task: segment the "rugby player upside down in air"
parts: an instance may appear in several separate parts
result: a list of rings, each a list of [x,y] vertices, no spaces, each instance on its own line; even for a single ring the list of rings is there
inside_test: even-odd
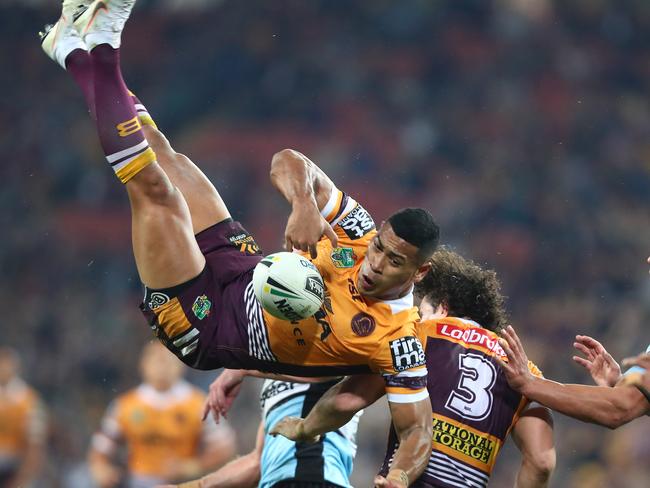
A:
[[[555,465],[552,418],[548,409],[535,404],[508,386],[505,376],[497,366],[497,360],[506,356],[498,342],[497,332],[507,323],[499,283],[494,272],[483,269],[451,251],[439,250],[432,257],[432,268],[423,280],[416,285],[416,294],[423,298],[419,309],[423,319],[418,325],[421,340],[424,345],[428,370],[428,390],[433,409],[433,442],[426,470],[419,478],[410,480],[413,487],[471,487],[486,486],[506,436],[510,431],[523,459],[514,485],[520,488],[546,487]],[[270,432],[284,435],[295,441],[309,441],[344,424],[358,411],[384,395],[382,379],[376,375],[348,377],[323,396],[305,419],[290,417],[276,424]],[[218,416],[228,409],[235,395],[231,390],[237,383],[226,384],[220,376],[210,387],[209,406]],[[391,485],[380,475],[386,475],[391,458],[400,444],[392,429],[385,460],[375,484]],[[528,361],[523,367],[534,377],[541,377],[539,370]],[[237,372],[226,371],[221,375],[226,378],[242,375]]]
[[[252,237],[231,215],[214,186],[186,156],[176,153],[154,123],[142,103],[127,90],[120,69],[121,33],[136,0],[64,0],[61,19],[41,36],[44,51],[71,74],[84,95],[108,163],[126,189],[131,205],[133,250],[138,272],[146,290],[142,311],[158,338],[183,362],[197,369],[257,369],[279,373],[319,376],[381,372],[401,446],[394,459],[388,479],[415,479],[426,466],[431,438],[431,406],[426,393],[426,367],[422,348],[416,333],[417,310],[413,304],[413,286],[430,268],[428,261],[438,242],[438,228],[429,213],[421,209],[405,209],[392,215],[377,231],[368,211],[336,187],[323,171],[298,151],[282,150],[272,158],[271,181],[292,206],[285,233],[287,245],[309,255],[320,271],[328,292],[323,307],[313,317],[288,324],[266,313],[255,298],[251,282],[253,268],[261,259],[261,252]]]

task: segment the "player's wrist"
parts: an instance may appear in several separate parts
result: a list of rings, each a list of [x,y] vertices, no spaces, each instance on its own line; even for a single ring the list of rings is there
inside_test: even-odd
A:
[[[406,471],[401,469],[392,469],[387,473],[386,479],[396,484],[400,487],[408,488],[409,484],[409,480],[408,475]]]

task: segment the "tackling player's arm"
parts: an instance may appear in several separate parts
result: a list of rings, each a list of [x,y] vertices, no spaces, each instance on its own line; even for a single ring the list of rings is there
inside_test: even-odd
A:
[[[348,423],[358,411],[372,404],[384,395],[385,391],[384,379],[377,374],[349,376],[332,387],[319,399],[305,419],[294,417],[286,417],[276,424],[271,431],[272,435],[282,435],[294,441],[314,441],[321,435],[338,429]]]
[[[258,428],[255,447],[251,452],[228,463],[218,470],[199,479],[180,484],[177,488],[251,488],[257,486],[260,479],[260,467],[262,452],[264,445],[264,424],[262,420]],[[172,488],[174,485],[170,485],[162,488]]]
[[[393,425],[399,440],[399,445],[388,473],[385,479],[394,482],[388,486],[398,485],[406,487],[421,475],[426,467],[430,457],[433,431],[432,424],[432,407],[428,397],[422,400],[411,403],[398,403],[389,401],[390,408]]]
[[[289,217],[285,233],[285,242],[287,250],[294,248],[306,252],[310,252],[311,258],[316,258],[316,244],[324,234],[332,243],[333,247],[337,246],[338,240],[336,234],[330,225],[320,212],[327,204],[335,185],[320,168],[300,152],[290,149],[284,149],[273,156],[270,173],[271,182],[292,206],[292,211]]]
[[[546,408],[538,405],[528,407],[521,415],[513,427],[512,434],[513,439],[522,456],[521,466],[516,477],[515,488],[544,488],[548,486],[549,479],[555,468],[556,462],[556,455],[553,437],[553,420],[550,411]]]
[[[649,412],[650,403],[636,387],[620,384],[613,388],[609,387],[563,384],[533,376],[528,369],[528,359],[521,343],[513,328],[509,326],[504,332],[500,342],[508,357],[508,363],[498,360],[511,387],[529,399],[540,403],[556,411],[583,421],[594,423],[614,429]]]

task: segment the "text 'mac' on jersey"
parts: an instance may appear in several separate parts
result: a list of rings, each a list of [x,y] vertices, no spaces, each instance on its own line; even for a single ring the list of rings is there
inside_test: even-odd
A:
[[[508,433],[527,404],[527,400],[509,387],[501,370],[494,360],[495,355],[507,360],[495,334],[468,320],[448,317],[446,318],[422,322],[419,326],[420,338],[424,344],[428,371],[428,389],[433,411],[433,441],[431,457],[425,472],[413,485],[419,487],[486,487],[498,453]],[[386,457],[381,471],[386,473],[397,446],[395,431],[391,429]],[[533,363],[529,363],[529,369],[534,374],[541,377],[541,373]]]
[[[271,436],[269,432],[277,422],[288,416],[306,417],[320,397],[339,380],[309,384],[270,380],[265,380],[260,398],[264,424],[265,437],[261,460],[259,488],[270,488],[280,482],[291,480],[302,483],[321,483],[325,482],[342,487],[350,487],[350,477],[357,448],[356,440],[359,418],[363,412],[358,412],[348,423],[336,431],[327,433],[317,443],[296,443],[281,436]]]
[[[323,306],[314,316],[295,322],[282,321],[262,310],[255,299],[250,315],[258,321],[250,326],[259,334],[250,334],[251,354],[262,360],[268,361],[266,368],[296,374],[313,375],[369,373],[374,372],[384,374],[389,401],[406,403],[426,399],[426,369],[424,351],[417,336],[416,321],[420,318],[413,303],[412,292],[399,299],[382,301],[367,300],[358,292],[356,284],[357,276],[369,244],[376,233],[374,221],[365,209],[352,198],[334,188],[331,196],[321,213],[332,226],[338,237],[338,248],[332,248],[331,242],[325,237],[318,244],[318,257],[312,260],[323,277],[326,298]],[[268,337],[268,341],[265,345],[258,338]],[[262,313],[255,313],[256,306]]]

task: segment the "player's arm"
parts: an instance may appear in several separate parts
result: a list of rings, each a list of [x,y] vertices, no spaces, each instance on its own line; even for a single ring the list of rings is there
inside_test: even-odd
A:
[[[508,358],[508,363],[498,360],[511,387],[529,399],[540,403],[556,411],[583,421],[594,423],[614,429],[650,411],[650,403],[635,386],[620,385],[613,388],[572,384],[563,384],[533,376],[528,369],[528,359],[521,343],[513,328],[509,326],[504,333],[500,343]]]
[[[210,422],[203,424],[202,441],[202,446],[201,453],[198,459],[198,470],[197,475],[205,473],[213,470],[234,458],[237,452],[235,432],[228,423],[222,423],[219,425]]]
[[[524,411],[515,424],[512,431],[512,436],[515,443],[522,455],[521,465],[516,478],[515,488],[544,488],[548,486],[549,479],[555,468],[556,462],[556,455],[553,437],[553,420],[550,412],[547,408],[539,406],[533,406]]]
[[[27,443],[23,457],[16,474],[7,486],[12,487],[16,487],[29,486],[32,481],[36,479],[42,467],[45,456],[46,420],[46,415],[44,407],[38,400],[29,415]]]
[[[211,414],[215,422],[218,423],[221,416],[225,418],[240,390],[242,382],[246,376],[292,382],[311,383],[330,381],[336,377],[322,377],[314,378],[300,377],[256,371],[257,370],[238,370],[224,369],[220,375],[212,382],[209,388],[209,392],[204,404],[203,421]]]
[[[98,488],[112,488],[119,485],[123,475],[122,471],[115,465],[114,458],[117,449],[123,442],[122,430],[117,418],[118,402],[113,402],[109,407],[102,421],[100,430],[93,435],[88,455],[88,464],[91,475]]]
[[[290,149],[284,149],[273,156],[270,173],[270,178],[273,185],[285,198],[291,204],[292,209],[285,232],[285,244],[288,251],[294,248],[310,253],[312,258],[316,258],[316,244],[324,234],[331,240],[333,247],[337,246],[338,239],[333,229],[320,212],[327,204],[335,188],[332,182],[320,168],[300,152]]]
[[[294,417],[286,417],[274,425],[270,432],[273,435],[282,435],[294,441],[314,441],[321,435],[338,429],[348,423],[357,412],[373,403],[384,395],[385,390],[384,381],[380,375],[376,374],[369,375],[357,375],[346,378],[332,387],[322,395],[305,419]]]
[[[200,479],[180,484],[177,488],[252,488],[258,485],[260,477],[260,463],[262,452],[264,445],[264,424],[262,420],[259,425],[254,449],[247,454],[231,461],[216,471],[205,476]]]
[[[431,454],[432,436],[432,409],[429,397],[419,401],[410,403],[398,403],[389,401],[392,420],[399,441],[399,445],[386,478],[391,483],[380,484],[380,486],[389,486],[406,487],[421,475],[427,465]]]

